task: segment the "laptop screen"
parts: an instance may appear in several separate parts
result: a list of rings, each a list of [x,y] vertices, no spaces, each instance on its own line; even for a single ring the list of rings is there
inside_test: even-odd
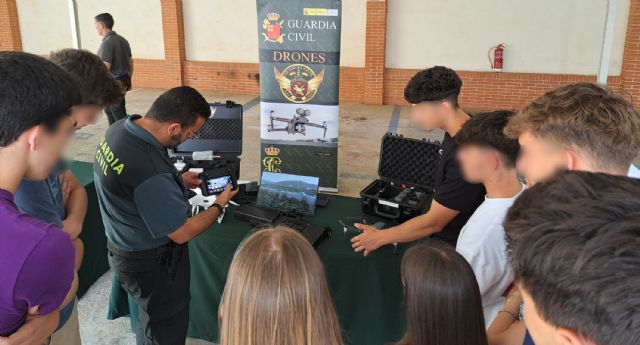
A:
[[[314,215],[316,206],[316,201],[318,192],[319,178],[315,177],[279,173],[263,172],[259,191],[257,199],[257,205],[262,207],[280,210],[284,211],[295,212],[310,216]]]

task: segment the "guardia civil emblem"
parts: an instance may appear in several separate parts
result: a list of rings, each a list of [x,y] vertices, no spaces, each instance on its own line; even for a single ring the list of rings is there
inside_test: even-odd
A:
[[[280,89],[285,98],[294,103],[305,103],[310,101],[317,93],[318,89],[323,81],[324,75],[324,68],[317,74],[308,66],[300,64],[295,64],[287,67],[281,72],[274,66],[274,73]]]
[[[284,39],[284,34],[282,34],[282,28],[284,20],[279,21],[281,16],[277,13],[273,12],[267,14],[267,18],[263,20],[263,29],[266,31],[261,34],[265,37],[265,42],[283,43]]]

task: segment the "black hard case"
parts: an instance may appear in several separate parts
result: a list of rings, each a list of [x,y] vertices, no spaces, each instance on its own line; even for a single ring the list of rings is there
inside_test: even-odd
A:
[[[208,169],[219,168],[225,165],[232,167],[236,174],[235,178],[240,178],[240,165],[242,150],[243,128],[243,106],[232,101],[226,101],[225,103],[217,102],[210,104],[212,114],[202,127],[196,134],[197,139],[190,139],[177,146],[174,153],[178,159],[183,159],[187,164],[187,168],[201,168]],[[212,151],[217,158],[212,161],[193,161],[192,154],[197,151]]]
[[[378,174],[381,178],[376,180],[361,191],[362,209],[364,213],[370,214],[399,222],[403,222],[416,216],[423,214],[428,208],[434,192],[434,184],[435,170],[440,159],[441,144],[436,141],[431,141],[408,138],[395,134],[388,133],[382,138]]]

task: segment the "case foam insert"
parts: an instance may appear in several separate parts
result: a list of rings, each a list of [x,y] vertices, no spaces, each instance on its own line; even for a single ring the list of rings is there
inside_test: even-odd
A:
[[[409,138],[405,138],[401,136],[388,133],[383,138],[381,146],[381,152],[378,172],[380,177],[384,179],[396,182],[411,184],[429,188],[433,188],[435,175],[435,170],[440,158],[439,152],[441,147],[439,143]]]

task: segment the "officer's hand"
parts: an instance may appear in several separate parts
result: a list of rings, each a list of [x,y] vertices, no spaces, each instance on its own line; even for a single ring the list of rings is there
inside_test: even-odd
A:
[[[188,171],[182,174],[182,178],[185,184],[189,189],[193,189],[198,187],[202,184],[202,180],[200,179],[199,178],[199,174],[195,172]]]
[[[363,232],[359,235],[351,238],[352,246],[355,252],[359,252],[364,251],[364,256],[368,256],[371,252],[377,249],[383,245],[383,242],[381,237],[382,233],[380,230],[372,226],[358,223],[354,224],[354,226]]]
[[[215,203],[219,204],[220,206],[225,207],[233,197],[237,194],[239,189],[232,191],[230,185],[227,185],[226,189],[220,194],[216,197]]]

